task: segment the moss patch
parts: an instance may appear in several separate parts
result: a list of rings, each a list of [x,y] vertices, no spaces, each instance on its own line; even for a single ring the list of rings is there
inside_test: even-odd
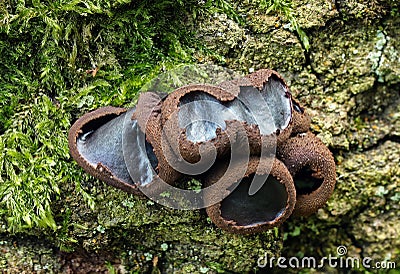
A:
[[[1,97],[1,140],[0,147],[1,183],[0,191],[3,218],[7,221],[9,230],[18,230],[39,225],[55,227],[49,203],[60,194],[59,187],[65,184],[75,184],[81,181],[81,174],[70,161],[65,139],[68,128],[77,116],[91,109],[105,105],[123,105],[131,102],[142,85],[155,74],[174,63],[191,61],[190,53],[192,52],[191,35],[183,28],[179,27],[188,13],[187,8],[179,3],[159,2],[154,3],[122,1],[112,4],[106,1],[94,2],[65,2],[55,3],[54,2],[17,3],[5,2],[2,7],[2,17],[0,50],[2,63],[0,79]]]

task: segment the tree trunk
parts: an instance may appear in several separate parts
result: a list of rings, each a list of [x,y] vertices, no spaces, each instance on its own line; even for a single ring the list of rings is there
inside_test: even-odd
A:
[[[289,84],[293,96],[302,103],[312,116],[311,129],[333,152],[337,166],[337,184],[333,195],[324,208],[309,218],[291,218],[279,229],[249,236],[228,234],[213,225],[203,210],[189,211],[172,210],[146,200],[142,200],[106,185],[80,172],[81,186],[91,196],[85,199],[73,184],[62,186],[60,197],[51,204],[57,225],[56,233],[36,228],[18,233],[7,233],[5,220],[0,237],[0,269],[13,273],[22,271],[44,273],[52,272],[89,271],[130,271],[160,273],[214,273],[225,271],[241,273],[258,270],[257,261],[262,256],[272,257],[311,256],[318,258],[338,255],[338,246],[345,246],[347,250],[345,257],[372,258],[371,264],[380,261],[394,261],[399,267],[400,239],[399,203],[400,199],[400,84],[400,25],[399,4],[395,1],[301,1],[295,0],[292,11],[276,8],[267,14],[267,8],[252,0],[233,5],[232,13],[217,12],[212,16],[199,14],[196,18],[189,16],[185,23],[188,30],[195,30],[198,40],[215,54],[206,54],[200,49],[193,53],[198,62],[211,61],[246,74],[260,68],[271,68],[282,74]],[[92,209],[88,204],[88,199],[95,201]],[[324,269],[339,271],[326,264]]]

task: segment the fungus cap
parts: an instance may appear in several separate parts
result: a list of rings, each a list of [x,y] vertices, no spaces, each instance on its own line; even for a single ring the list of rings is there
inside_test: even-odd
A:
[[[296,194],[293,181],[287,169],[282,162],[277,159],[272,158],[260,160],[258,157],[252,157],[247,163],[247,160],[234,162],[234,165],[241,165],[248,164],[248,168],[244,177],[237,176],[234,172],[224,176],[227,167],[226,164],[221,164],[214,167],[205,180],[206,186],[218,183],[228,187],[220,191],[230,191],[228,196],[220,202],[206,208],[207,213],[211,220],[220,228],[231,233],[247,234],[264,231],[271,228],[281,225],[291,214],[294,208],[296,201]],[[253,196],[248,193],[250,185],[254,179],[257,180],[263,180],[264,184]],[[263,165],[269,165],[268,161],[273,161],[270,173],[266,172]],[[214,193],[208,193],[208,198]],[[227,182],[219,182],[224,179]]]
[[[156,183],[160,179],[156,171],[158,164],[158,159],[154,152],[153,145],[146,140],[138,125],[138,121],[131,118],[137,107],[129,109],[110,107],[103,107],[88,113],[79,118],[72,126],[69,131],[68,142],[71,155],[84,170],[93,176],[113,186],[121,189],[127,192],[143,196],[139,188],[151,185],[161,185]],[[160,189],[154,188],[154,191],[163,191]]]
[[[311,132],[298,134],[297,136],[289,138],[283,146],[277,148],[277,155],[287,167],[290,173],[293,177],[294,183],[296,187],[297,197],[296,207],[293,214],[297,216],[307,216],[314,213],[325,204],[333,192],[336,181],[336,175],[334,158],[328,148]]]
[[[138,99],[136,110],[133,114],[132,119],[136,119],[138,121],[138,125],[142,132],[145,132],[146,140],[151,145],[155,156],[157,160],[157,165],[155,169],[160,178],[171,185],[183,175],[179,172],[171,167],[165,156],[166,152],[162,145],[162,134],[163,132],[161,122],[161,107],[166,94],[154,92],[147,92],[141,94]]]
[[[257,116],[257,109],[268,107],[269,113],[266,115],[259,115],[258,120],[264,122],[269,128],[273,128],[267,123],[268,119],[273,121],[274,127],[273,133],[266,131],[259,133],[258,140],[255,135],[249,134],[249,138],[255,138],[250,141],[252,154],[258,154],[262,146],[270,148],[273,136],[276,145],[282,144],[290,135],[292,131],[292,117],[293,113],[292,104],[292,97],[288,86],[280,74],[273,70],[265,69],[261,69],[242,78],[223,82],[219,85],[225,89],[238,94],[254,111]],[[262,97],[250,97],[253,93],[246,93],[242,92],[250,89],[258,91]]]
[[[247,141],[250,146],[251,154],[260,154],[263,148],[275,148],[277,140],[281,143],[289,137],[291,132],[291,120],[292,116],[291,95],[284,81],[276,72],[268,70],[268,73],[262,74],[263,78],[258,75],[248,75],[250,77],[223,83],[219,86],[201,85],[191,85],[179,88],[167,96],[162,106],[162,125],[165,131],[165,137],[176,156],[181,155],[183,159],[191,163],[196,163],[201,159],[200,146],[208,145],[203,155],[208,155],[211,150],[216,150],[216,154],[220,157],[225,155],[236,142],[229,138],[226,133],[232,121],[238,121],[242,123],[240,126],[246,129],[248,137]],[[230,132],[236,131],[233,127]]]

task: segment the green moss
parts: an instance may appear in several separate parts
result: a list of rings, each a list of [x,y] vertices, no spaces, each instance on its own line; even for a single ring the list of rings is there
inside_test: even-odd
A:
[[[80,114],[97,107],[105,105],[124,105],[134,99],[140,87],[162,69],[167,69],[175,63],[192,61],[191,54],[195,48],[193,36],[180,26],[188,15],[188,10],[201,12],[201,8],[177,2],[147,1],[136,2],[126,1],[113,2],[105,1],[57,1],[37,1],[30,3],[9,1],[2,4],[0,34],[2,38],[0,44],[1,63],[0,86],[0,105],[1,139],[0,148],[1,180],[0,191],[2,198],[0,202],[1,216],[7,220],[9,230],[19,230],[36,226],[46,226],[56,229],[50,204],[52,200],[57,199],[60,185],[68,183],[77,184],[81,176],[70,161],[66,141],[67,131],[72,121]]]
[[[113,254],[98,262],[100,269],[114,269],[116,260],[128,270],[141,272],[146,270],[185,271],[191,270],[200,272],[233,270],[246,271],[254,269],[258,257],[266,252],[277,255],[281,248],[280,233],[270,232],[254,236],[233,236],[218,229],[209,221],[203,211],[179,211],[171,210],[126,194],[100,183],[84,173],[70,157],[67,145],[67,132],[72,122],[83,113],[104,105],[131,105],[135,100],[141,87],[156,75],[179,64],[194,62],[197,55],[206,57],[213,51],[204,47],[183,23],[216,13],[228,14],[226,18],[241,25],[241,20],[229,2],[221,0],[201,3],[176,1],[73,1],[39,1],[29,2],[7,1],[1,4],[0,47],[1,60],[0,87],[0,173],[0,229],[2,233],[30,234],[32,249],[41,255],[40,247],[35,245],[35,241],[47,242],[50,247],[74,254],[82,249],[96,254],[108,249]],[[35,256],[16,245],[10,256],[0,256],[1,268],[25,270],[26,263],[13,253],[20,252],[25,260],[35,260]],[[57,271],[63,262],[57,251],[46,255],[53,265],[46,268]],[[28,263],[28,269],[46,266],[39,263]],[[12,234],[4,234],[8,244]]]
[[[18,112],[13,117],[13,122],[1,137],[1,143],[2,147],[0,152],[1,158],[2,181],[0,185],[0,194],[3,213],[7,219],[10,230],[18,230],[22,228],[29,228],[36,225],[56,228],[50,208],[51,201],[59,194],[59,184],[66,179],[68,168],[72,167],[67,163],[68,155],[68,150],[65,140],[65,133],[69,125],[69,116],[58,107],[52,103],[50,99],[45,96],[39,96],[33,103],[22,106]]]

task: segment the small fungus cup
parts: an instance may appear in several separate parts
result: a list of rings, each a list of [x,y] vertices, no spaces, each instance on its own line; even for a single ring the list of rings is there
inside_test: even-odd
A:
[[[291,214],[294,208],[296,201],[296,192],[292,178],[289,172],[283,163],[277,159],[270,158],[261,160],[257,157],[252,157],[249,161],[247,170],[245,176],[239,177],[233,172],[228,176],[224,176],[226,168],[225,164],[216,165],[205,179],[205,185],[211,185],[217,182],[228,187],[222,191],[228,191],[229,195],[220,202],[206,208],[207,213],[210,218],[218,227],[231,233],[243,234],[247,234],[259,232],[281,225]],[[261,188],[253,195],[249,195],[249,189],[254,180],[262,180],[263,184]],[[273,161],[272,168],[269,173],[262,172],[262,165],[270,165],[269,161]],[[244,165],[240,160],[233,163],[236,165]],[[212,197],[213,193],[208,193],[206,199]],[[226,180],[227,182],[220,182],[220,180]]]

